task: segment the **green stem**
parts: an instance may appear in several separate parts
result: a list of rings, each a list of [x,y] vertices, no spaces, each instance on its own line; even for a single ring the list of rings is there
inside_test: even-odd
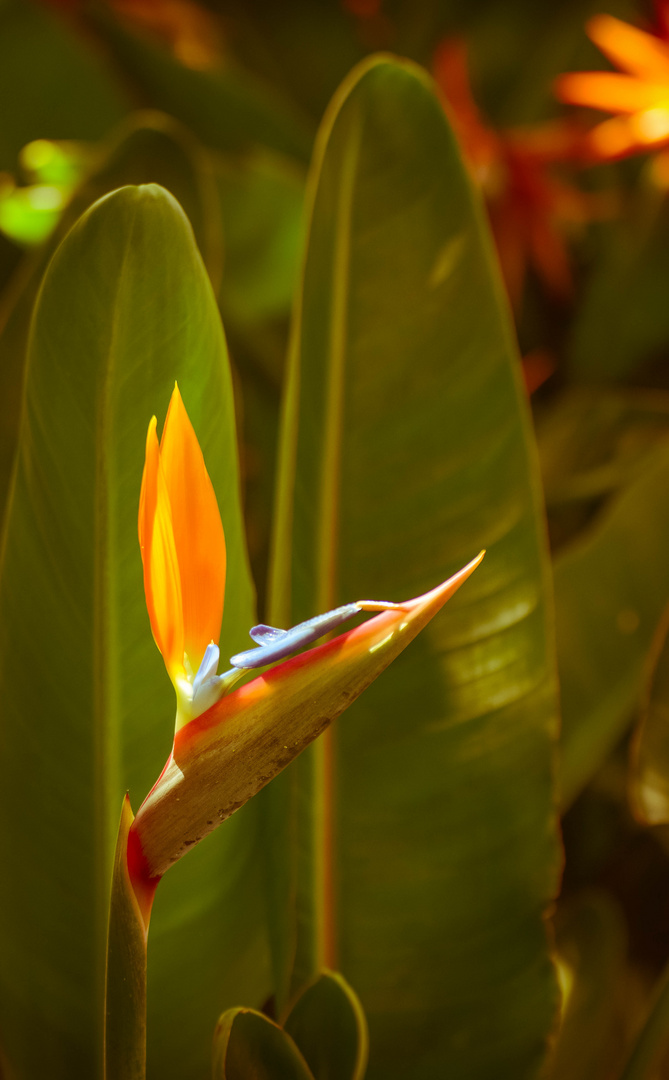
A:
[[[126,794],[122,810],[115,855],[110,903],[107,949],[104,1036],[104,1080],[146,1080],[146,989],[148,925],[151,905],[158,879],[141,884],[141,852],[138,859],[137,837],[130,832],[134,817]]]

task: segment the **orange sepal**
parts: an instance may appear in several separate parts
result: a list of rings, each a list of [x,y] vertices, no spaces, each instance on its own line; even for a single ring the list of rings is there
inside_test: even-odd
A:
[[[611,61],[623,70],[646,80],[669,83],[669,46],[659,38],[610,15],[600,14],[590,19],[586,25],[588,36]]]
[[[226,565],[225,539],[216,497],[195,432],[189,419],[176,384],[171,398],[160,444],[160,457],[172,518],[174,545],[180,575],[183,618],[183,648],[188,657],[192,673],[196,673],[208,644],[219,640],[223,611]]]
[[[145,463],[140,496],[138,528],[144,575],[145,597],[154,638],[165,662],[168,671],[173,679],[183,673],[184,631],[181,584],[168,490],[161,462],[161,456],[156,431],[156,418],[152,417],[147,434]]]
[[[669,92],[667,85],[645,81],[632,76],[610,72],[565,73],[555,81],[555,93],[563,102],[614,112],[631,113],[656,107],[666,101]]]

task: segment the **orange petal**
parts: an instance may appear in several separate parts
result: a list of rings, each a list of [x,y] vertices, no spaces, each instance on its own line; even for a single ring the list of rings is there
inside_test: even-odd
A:
[[[594,157],[603,160],[614,160],[647,148],[645,144],[641,143],[630,117],[626,116],[619,116],[610,119],[594,127],[590,133],[589,140]]]
[[[175,384],[162,435],[160,453],[172,514],[173,533],[181,584],[184,648],[194,675],[197,671],[207,646],[212,641],[218,644],[222,618],[225,583],[226,554],[224,534],[216,498],[198,441],[185,409],[178,388]]]
[[[657,37],[609,15],[602,14],[593,17],[586,25],[587,32],[591,39],[612,62],[628,73],[652,81],[669,83],[669,46]]]
[[[669,99],[669,88],[665,85],[649,82],[627,75],[606,72],[567,73],[559,77],[555,84],[555,90],[559,99],[566,102],[614,112],[631,113],[661,105]]]
[[[184,633],[181,587],[168,493],[161,463],[156,430],[156,418],[152,417],[147,434],[145,463],[141,489],[138,527],[144,574],[144,585],[147,606],[154,638],[172,678],[183,673]]]
[[[433,67],[436,81],[446,100],[446,108],[458,135],[468,161],[476,173],[489,167],[499,155],[498,138],[495,132],[484,124],[472,94],[469,77],[466,44],[461,38],[445,38],[439,44],[434,54]]]

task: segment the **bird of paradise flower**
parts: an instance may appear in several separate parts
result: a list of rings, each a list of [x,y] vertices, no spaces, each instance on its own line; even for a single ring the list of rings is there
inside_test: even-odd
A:
[[[146,600],[153,635],[176,691],[177,719],[172,751],[158,779],[134,818],[127,795],[123,804],[114,865],[109,919],[105,1007],[105,1057],[108,1076],[142,1077],[145,1057],[146,951],[151,911],[156,889],[165,871],[272,779],[357,698],[420,631],[481,562],[483,552],[447,581],[424,595],[405,602],[354,601],[287,630],[261,625],[250,631],[257,646],[231,658],[232,669],[217,676],[226,569],[225,539],[216,498],[201,450],[176,384],[159,443],[155,416],[149,424],[138,520]],[[378,611],[372,619],[325,644],[289,659],[292,653],[312,643],[361,611]],[[275,664],[270,670],[230,693],[234,684],[247,671]]]

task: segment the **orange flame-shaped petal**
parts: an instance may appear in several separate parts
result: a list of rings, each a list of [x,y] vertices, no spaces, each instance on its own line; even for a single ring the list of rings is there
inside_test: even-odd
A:
[[[611,61],[624,71],[641,78],[666,83],[669,79],[669,45],[658,37],[610,15],[603,14],[595,16],[588,21],[586,28],[589,37]]]
[[[184,647],[194,674],[198,669],[208,643],[219,640],[222,619],[226,569],[226,551],[224,534],[216,498],[204,461],[201,449],[176,385],[170,403],[160,445],[160,452],[172,514],[174,540],[181,579],[183,603]]]
[[[185,409],[178,389],[175,385],[159,447],[154,416],[149,426],[139,512],[139,536],[144,568],[145,593],[153,634],[173,681],[184,676],[191,678],[196,674],[208,644],[218,641],[221,626],[225,583],[225,540],[217,502],[198,441]]]
[[[608,15],[598,15],[588,21],[586,28],[591,39],[622,72],[579,72],[565,74],[556,79],[555,94],[564,102],[603,110],[617,115],[594,128],[583,146],[585,159],[612,160],[636,152],[664,146],[669,140],[669,12],[669,5],[663,3],[658,6],[661,36],[649,33]]]
[[[145,595],[154,638],[172,678],[183,673],[184,635],[181,582],[174,537],[170,503],[161,461],[156,431],[156,418],[152,417],[147,434],[145,464],[140,497],[139,524],[139,537],[143,563]]]
[[[591,72],[561,75],[556,83],[556,91],[561,100],[611,112],[632,113],[659,105],[667,96],[667,86],[646,81],[627,75],[610,72]]]

